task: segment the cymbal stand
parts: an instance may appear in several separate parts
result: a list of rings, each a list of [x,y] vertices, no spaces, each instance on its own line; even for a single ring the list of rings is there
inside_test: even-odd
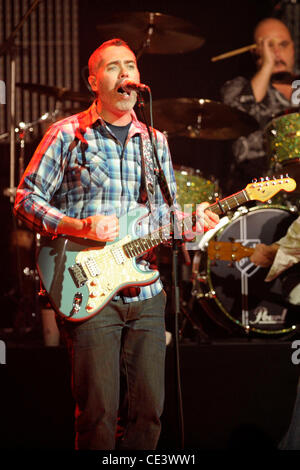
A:
[[[143,53],[144,50],[150,47],[151,39],[152,36],[154,32],[154,22],[155,14],[151,12],[150,13],[150,22],[148,26],[147,31],[146,37],[142,44],[142,45],[136,55],[137,59],[138,61],[139,59]]]
[[[46,122],[50,120],[54,123],[54,118],[58,116],[61,111],[60,107],[56,107],[55,111],[51,112],[47,112],[42,115],[34,121],[27,123],[23,122],[19,122],[18,128],[15,128],[15,133],[19,133],[20,148],[19,167],[19,180],[24,172],[24,165],[25,141],[26,131],[33,132],[35,126],[43,122]]]
[[[15,101],[16,83],[16,47],[14,43],[15,38],[20,30],[22,29],[23,25],[27,19],[39,4],[40,0],[34,0],[32,4],[28,9],[8,38],[0,48],[0,56],[8,52],[10,59],[10,109],[9,124],[10,146],[10,187],[6,190],[4,194],[10,196],[10,202],[13,203],[15,196],[15,125],[15,113],[16,105]]]

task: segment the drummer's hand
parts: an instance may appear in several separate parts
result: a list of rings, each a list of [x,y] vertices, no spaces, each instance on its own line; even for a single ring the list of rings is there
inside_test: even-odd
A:
[[[274,47],[275,41],[273,38],[269,37],[266,37],[262,38],[258,38],[256,51],[259,56],[259,62],[260,68],[268,69],[271,73],[272,73],[276,60],[276,56],[274,51]]]
[[[279,247],[279,245],[277,244],[268,245],[262,244],[257,244],[252,255],[251,254],[250,261],[253,262],[256,266],[266,267],[270,266],[272,264],[276,254]]]
[[[219,216],[208,209],[206,209],[210,204],[207,202],[202,203],[197,205],[196,214],[196,233],[199,234],[214,228],[219,222],[220,221]]]

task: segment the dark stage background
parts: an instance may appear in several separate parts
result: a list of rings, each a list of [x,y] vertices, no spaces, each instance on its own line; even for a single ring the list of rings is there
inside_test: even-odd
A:
[[[184,409],[186,422],[186,446],[201,449],[249,449],[249,445],[274,450],[288,424],[295,395],[298,370],[291,363],[291,337],[250,339],[226,334],[206,317],[204,323],[209,334],[208,342],[194,330],[188,320],[181,346]],[[0,142],[0,169],[2,228],[0,233],[2,252],[0,295],[1,299],[0,338],[7,342],[7,364],[0,365],[1,381],[1,448],[42,449],[71,449],[73,444],[73,402],[70,394],[67,358],[63,347],[44,348],[39,313],[40,304],[36,294],[39,287],[37,278],[23,277],[24,266],[34,270],[34,251],[17,247],[14,241],[14,226],[11,203],[2,191],[9,186],[9,146],[7,142]],[[143,1],[79,0],[78,20],[80,79],[79,91],[86,93],[86,66],[89,56],[103,40],[97,26],[103,24],[105,16],[120,11],[153,11],[185,19],[197,26],[206,43],[197,50],[175,55],[143,54],[139,61],[142,82],[150,86],[154,100],[180,98],[200,98],[219,101],[219,90],[224,82],[238,75],[250,76],[255,68],[249,52],[212,64],[211,57],[252,43],[252,30],[260,19],[277,14],[275,7],[286,2],[250,0],[236,1]],[[173,137],[169,141],[174,164],[200,170],[206,180],[218,180],[223,197],[231,193],[229,169],[232,161],[231,141],[210,141]],[[163,419],[163,431],[159,448],[177,448],[178,430],[174,376],[173,351],[172,346],[168,351],[166,376],[167,380],[166,408]],[[36,134],[26,145],[24,162],[28,162],[41,136]],[[199,315],[206,316],[198,305]],[[20,155],[17,147],[17,161]]]

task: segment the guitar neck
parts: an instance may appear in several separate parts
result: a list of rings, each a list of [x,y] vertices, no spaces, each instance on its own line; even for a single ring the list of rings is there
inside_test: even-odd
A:
[[[228,197],[216,202],[208,207],[208,209],[218,215],[223,215],[227,212],[243,204],[251,199],[245,189],[243,189],[243,190],[232,195]]]
[[[171,223],[155,231],[150,234],[135,240],[126,243],[123,247],[126,257],[132,258],[141,255],[164,242],[168,241],[170,238],[170,232],[173,226]],[[237,193],[221,200],[209,206],[208,209],[218,215],[223,215],[227,212],[241,205],[250,200],[246,190],[245,189]],[[189,215],[184,218],[184,225],[187,230],[191,230],[195,222],[195,215]]]

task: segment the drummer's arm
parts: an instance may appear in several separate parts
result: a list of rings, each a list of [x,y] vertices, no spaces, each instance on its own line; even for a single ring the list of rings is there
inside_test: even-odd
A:
[[[253,94],[257,103],[262,101],[266,95],[270,81],[273,70],[275,59],[274,53],[271,48],[272,38],[264,38],[259,41],[259,43],[257,47],[257,51],[260,57],[260,66],[256,74],[252,77],[251,83]]]
[[[261,68],[253,77],[251,81],[251,83],[253,94],[257,103],[261,102],[264,98],[266,95],[270,81],[271,75],[270,71],[266,68]]]

